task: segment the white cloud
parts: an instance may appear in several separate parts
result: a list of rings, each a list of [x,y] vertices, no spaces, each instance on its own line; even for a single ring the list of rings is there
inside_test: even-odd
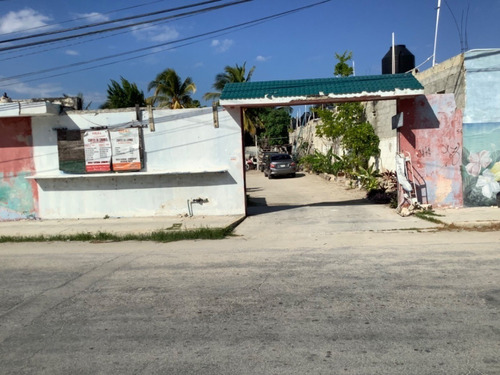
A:
[[[216,39],[211,41],[211,46],[215,48],[216,52],[221,53],[226,52],[234,43],[234,41],[229,39],[225,39],[221,41]]]
[[[87,92],[83,94],[84,104],[84,109],[86,108],[85,107],[89,106],[89,109],[94,109],[105,103],[107,99],[107,95],[106,95],[102,92]]]
[[[74,50],[66,50],[65,52],[66,54],[71,56],[75,56],[79,55],[79,52]]]
[[[12,97],[22,99],[39,98],[48,97],[61,96],[64,91],[62,87],[58,85],[50,83],[46,83],[33,86],[30,86],[24,83],[20,82],[16,82],[11,85],[11,83],[3,89]]]
[[[133,28],[133,35],[139,40],[146,40],[161,43],[176,39],[179,35],[178,31],[174,28],[167,25],[157,26],[149,25],[146,27],[142,26]]]
[[[194,66],[194,68],[200,68],[204,66],[204,63],[202,62],[197,62]]]
[[[85,18],[85,22],[94,22],[92,23],[108,21],[110,17],[108,17],[103,14],[96,12],[91,12],[89,13],[82,13],[76,14],[77,19],[78,18]]]
[[[49,17],[41,14],[34,10],[30,8],[26,8],[17,12],[12,11],[1,17],[0,18],[0,33],[6,33],[17,32],[32,28],[46,26],[48,21],[50,21]]]
[[[267,57],[265,56],[260,55],[256,57],[256,60],[260,62],[264,62],[269,60],[272,57],[268,56]]]

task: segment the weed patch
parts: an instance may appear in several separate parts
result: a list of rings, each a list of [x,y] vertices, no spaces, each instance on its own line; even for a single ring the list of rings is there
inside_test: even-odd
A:
[[[170,242],[185,240],[214,240],[223,239],[231,234],[233,230],[233,225],[225,228],[203,228],[184,230],[177,230],[173,231],[171,227],[166,230],[160,230],[145,234],[128,234],[122,235],[105,232],[89,233],[82,233],[67,235],[50,235],[22,236],[0,236],[0,243],[15,242],[86,242],[99,243],[106,242],[139,241]]]
[[[439,215],[432,211],[426,210],[424,211],[417,211],[413,214],[417,217],[423,220],[425,220],[433,223],[446,225],[444,222],[436,218],[442,216],[443,215]]]

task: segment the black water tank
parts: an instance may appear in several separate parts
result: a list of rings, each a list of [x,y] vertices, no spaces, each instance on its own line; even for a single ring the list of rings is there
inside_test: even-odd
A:
[[[405,73],[411,70],[415,67],[415,58],[413,54],[407,49],[405,45],[395,45],[395,73]],[[382,74],[392,74],[392,45],[382,60]]]

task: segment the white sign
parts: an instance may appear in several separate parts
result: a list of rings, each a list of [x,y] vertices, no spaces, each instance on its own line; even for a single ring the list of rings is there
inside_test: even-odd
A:
[[[392,129],[398,129],[402,127],[403,125],[403,112],[401,112],[392,117]]]
[[[111,161],[111,146],[108,130],[89,130],[84,133],[84,144],[86,168],[86,172],[105,172],[110,171]]]
[[[114,171],[136,171],[141,170],[141,165],[139,145],[140,140],[139,133],[139,128],[125,128],[123,129],[111,130],[110,133],[112,149],[112,163]]]

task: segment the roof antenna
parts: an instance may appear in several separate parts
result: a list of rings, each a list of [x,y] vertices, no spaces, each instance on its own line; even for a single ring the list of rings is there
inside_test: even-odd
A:
[[[436,22],[435,35],[434,44],[433,59],[432,66],[435,66],[436,54],[437,41],[438,31],[439,18],[441,5],[441,0],[438,0],[437,13]]]

